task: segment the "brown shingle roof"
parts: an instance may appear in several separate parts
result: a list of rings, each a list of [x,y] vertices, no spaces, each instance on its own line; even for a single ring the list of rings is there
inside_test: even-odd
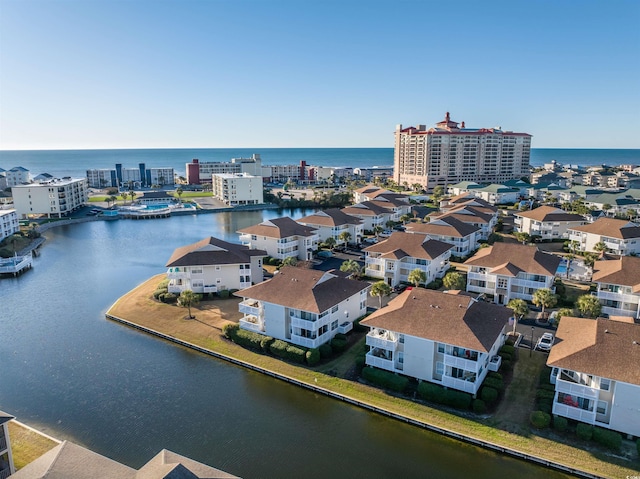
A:
[[[366,252],[380,253],[388,257],[394,257],[397,259],[406,256],[432,260],[438,257],[455,246],[441,241],[429,239],[425,241],[425,236],[419,234],[415,234],[403,232],[394,232],[389,238],[385,240],[363,249]]]
[[[265,221],[259,224],[255,225],[239,230],[238,233],[250,234],[272,238],[285,238],[293,236],[311,236],[315,234],[317,230],[300,224],[288,217],[283,217]]]
[[[631,286],[635,293],[640,292],[640,258],[629,256],[622,256],[616,259],[603,261],[596,261],[594,265],[594,270],[592,278],[593,282]]]
[[[549,206],[541,206],[530,211],[518,212],[514,215],[542,222],[579,221],[585,222],[585,219],[580,215],[565,212],[561,209]]]
[[[345,207],[340,210],[347,214],[354,215],[359,215],[372,216],[385,214],[389,214],[389,209],[376,204],[376,203],[370,201],[366,201],[350,206]]]
[[[318,313],[323,312],[335,305],[357,293],[368,288],[369,284],[365,282],[348,279],[330,273],[316,270],[292,267],[284,267],[273,278],[235,293],[236,296],[250,298],[300,310]]]
[[[496,243],[488,248],[482,248],[471,258],[467,260],[464,264],[492,268],[496,268],[496,271],[502,271],[497,274],[506,274],[513,273],[518,270],[532,274],[547,275],[545,276],[554,275],[561,261],[559,257],[539,251],[537,247],[517,244],[500,243]]]
[[[177,248],[173,253],[165,267],[186,266],[198,266],[222,264],[234,264],[249,263],[252,256],[267,256],[266,251],[254,249],[250,249],[246,246],[230,243],[213,237],[209,237],[192,244]]]
[[[478,302],[466,296],[450,294],[419,288],[406,291],[390,301],[388,305],[361,321],[362,325],[379,328],[483,352],[489,351],[507,323],[513,311],[502,306],[484,302]]]
[[[556,335],[556,342],[551,350],[547,361],[547,365],[585,373],[637,385],[640,385],[640,325],[603,319],[593,319],[570,317],[563,317],[559,323]]]
[[[363,222],[361,219],[348,214],[337,208],[331,208],[333,209],[322,210],[297,220],[299,223],[307,225],[334,226],[339,226],[347,224],[353,224],[357,225]]]
[[[438,218],[453,217],[465,223],[482,224],[488,224],[493,217],[493,213],[485,208],[468,205],[457,207],[442,213],[435,213],[428,215],[433,218]]]
[[[640,237],[640,227],[630,221],[611,218],[603,217],[588,225],[578,226],[570,228],[572,230],[584,232],[614,238],[621,239],[636,238]]]
[[[446,236],[457,237],[461,238],[472,234],[480,230],[480,228],[469,223],[465,223],[452,216],[443,216],[445,217],[435,218],[430,223],[409,223],[406,228],[407,231],[414,233],[428,234]]]

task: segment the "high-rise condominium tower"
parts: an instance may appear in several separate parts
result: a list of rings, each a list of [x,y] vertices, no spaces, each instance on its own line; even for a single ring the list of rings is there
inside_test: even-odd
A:
[[[501,127],[473,129],[465,127],[464,121],[460,124],[451,120],[448,111],[444,120],[427,129],[425,125],[405,128],[398,124],[395,131],[394,172],[394,181],[403,186],[405,182],[409,185],[420,184],[431,192],[436,185],[444,186],[462,181],[473,181],[487,183],[499,183],[529,175],[531,134],[503,131]]]

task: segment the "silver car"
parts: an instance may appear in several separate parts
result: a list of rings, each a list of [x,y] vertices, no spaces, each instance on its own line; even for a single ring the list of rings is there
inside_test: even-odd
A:
[[[552,333],[546,332],[541,336],[536,345],[536,349],[543,351],[549,351],[551,348],[554,342],[554,337]]]

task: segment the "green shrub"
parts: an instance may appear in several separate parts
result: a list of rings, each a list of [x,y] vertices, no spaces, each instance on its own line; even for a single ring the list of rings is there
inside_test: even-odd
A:
[[[606,429],[595,427],[593,430],[593,440],[598,443],[607,448],[615,451],[619,451],[621,447],[622,443],[622,436],[617,432]]]
[[[530,414],[530,423],[535,427],[539,429],[544,429],[550,426],[551,418],[549,414],[542,411],[535,411]]]
[[[222,290],[218,291],[218,296],[222,299],[227,299],[230,297],[230,293],[229,290]]]
[[[313,366],[319,363],[321,359],[321,356],[319,348],[315,348],[308,350],[306,353],[306,361],[309,366]]]
[[[551,391],[555,392],[555,385],[551,384],[543,384],[539,385],[538,389],[542,390]]]
[[[244,347],[247,347],[256,350],[262,350],[261,342],[266,338],[270,338],[255,332],[239,329],[232,340],[236,343]]]
[[[233,296],[233,294],[239,291],[239,289],[233,288],[234,289],[230,289],[229,292],[230,295]]]
[[[361,317],[354,321],[353,325],[354,329],[353,328],[354,332],[366,332],[370,329],[369,328],[365,326],[363,326],[359,323],[366,317]]]
[[[442,279],[438,278],[435,279],[435,280],[427,284],[426,287],[427,289],[431,289],[436,290],[442,287],[443,283]]]
[[[484,386],[481,390],[480,398],[484,401],[489,405],[493,404],[497,399],[498,397],[498,391],[495,389],[491,387]]]
[[[157,285],[156,289],[167,289],[170,281],[169,279],[164,279]]]
[[[554,416],[553,421],[553,429],[559,432],[565,432],[568,426],[568,421],[565,417],[559,416]]]
[[[270,344],[269,350],[273,355],[282,358],[286,358],[286,349],[288,345],[287,342],[277,339]]]
[[[474,412],[478,414],[482,414],[486,412],[487,408],[486,403],[481,399],[474,399],[472,404],[472,408]]]
[[[507,360],[503,360],[500,367],[500,371],[505,372],[509,371],[512,369],[512,365],[511,361]]]
[[[358,372],[361,373],[362,369],[365,367],[366,363],[366,359],[365,355],[358,355],[355,359],[355,365]]]
[[[555,392],[543,389],[538,389],[536,392],[536,398],[539,399],[548,399],[552,400],[555,396]]]
[[[552,404],[552,400],[544,399],[542,399],[537,401],[537,409],[548,414],[551,414],[553,408]]]
[[[344,340],[346,341],[347,340],[347,336],[345,334],[341,333],[337,333],[334,337],[335,339]]]
[[[576,427],[576,433],[579,438],[588,441],[592,439],[593,433],[593,426],[583,423],[578,423]]]
[[[333,355],[333,350],[331,345],[329,342],[322,344],[319,348],[320,353],[322,358],[324,359],[329,358]]]
[[[495,389],[499,391],[503,391],[504,389],[504,383],[502,379],[499,379],[491,377],[487,377],[483,382],[484,386],[490,387]]]
[[[161,301],[160,296],[168,293],[168,289],[166,287],[164,288],[159,288],[154,291],[153,295],[154,299],[159,300]]]
[[[336,353],[340,353],[346,350],[347,346],[347,340],[341,338],[335,337],[331,340],[331,344],[332,350],[336,352]]]
[[[498,355],[502,357],[503,361],[507,361],[511,362],[512,359],[512,355],[508,353],[500,351],[499,353],[498,351]]]
[[[300,364],[305,363],[307,350],[306,348],[302,348],[298,346],[288,344],[286,348],[286,359]]]
[[[499,351],[507,353],[512,356],[515,354],[515,348],[514,346],[505,344],[505,345],[502,346]]]
[[[459,409],[469,409],[471,405],[472,400],[472,396],[470,394],[452,389],[447,389],[449,390],[445,390],[445,404],[452,407]]]
[[[398,392],[404,391],[407,387],[409,383],[408,378],[386,371],[369,367],[364,367],[362,371],[362,377],[366,380],[381,387]]]
[[[550,381],[551,373],[552,369],[548,367],[544,367],[540,374],[539,380],[539,384],[551,384]]]
[[[260,342],[260,347],[264,352],[268,352],[270,351],[270,347],[273,342],[275,339],[271,337],[267,336],[263,336]]]
[[[424,381],[418,385],[418,394],[424,399],[433,402],[441,404],[444,402],[444,389],[438,385]]]
[[[487,377],[497,379],[503,381],[503,375],[497,372],[493,372],[491,371],[487,373]]]
[[[223,326],[222,331],[225,337],[229,339],[233,339],[237,333],[239,329],[239,324],[235,323],[228,323]]]
[[[168,303],[174,303],[177,301],[178,297],[176,294],[172,293],[167,293],[165,294],[164,295],[163,302]]]

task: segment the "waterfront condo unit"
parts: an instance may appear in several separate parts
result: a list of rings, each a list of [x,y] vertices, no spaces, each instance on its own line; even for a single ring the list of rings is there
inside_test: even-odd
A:
[[[74,179],[67,177],[61,179],[55,178],[45,182],[20,185],[12,187],[12,192],[15,208],[20,218],[26,218],[33,215],[45,215],[49,217],[64,217],[83,206],[87,201],[87,182],[86,178]]]
[[[252,205],[264,203],[263,194],[263,180],[261,176],[254,176],[247,173],[223,173],[212,175],[212,196],[231,206],[244,205]]]
[[[444,200],[439,212],[429,214],[430,221],[437,219],[443,219],[447,217],[452,217],[464,223],[472,225],[479,228],[477,235],[479,240],[487,240],[490,235],[497,224],[499,213],[497,208],[478,198],[470,198],[463,195],[448,200]]]
[[[6,181],[6,185],[5,188],[9,188],[20,185],[30,183],[30,172],[26,168],[19,166],[11,168],[10,170],[4,172]]]
[[[284,267],[271,279],[234,294],[243,298],[238,310],[245,314],[240,321],[240,328],[256,332],[300,346],[315,348],[329,341],[338,333],[348,333],[353,327],[353,322],[366,313],[367,294],[370,287],[369,283],[348,279],[345,274],[338,271],[325,272],[311,269],[291,267]]]
[[[406,232],[424,235],[428,238],[448,243],[454,246],[451,254],[461,257],[469,255],[478,248],[478,244],[480,228],[479,227],[468,223],[464,223],[452,216],[443,216],[445,217],[435,218],[427,223],[409,223],[406,228]]]
[[[640,318],[640,258],[631,256],[621,256],[615,259],[596,261],[593,268],[592,281],[597,284],[597,296],[602,306],[602,313],[611,316],[618,316]]]
[[[596,244],[603,242],[608,252],[621,255],[640,254],[640,226],[636,223],[626,220],[617,219],[606,217],[601,217],[592,223],[586,225],[573,227],[568,229],[569,240],[578,242],[578,251],[594,252]]]
[[[380,198],[394,199],[409,204],[409,196],[404,194],[398,193],[373,185],[367,185],[367,186],[354,190],[354,202],[357,203],[367,201],[373,201]]]
[[[389,238],[364,249],[365,255],[365,274],[370,277],[382,279],[390,286],[398,286],[401,282],[408,283],[408,277],[415,268],[425,273],[425,285],[437,278],[442,278],[450,266],[449,259],[454,246],[448,243],[427,238],[425,235],[402,232],[394,232]]]
[[[467,278],[467,291],[485,294],[493,298],[496,303],[505,305],[512,299],[522,299],[531,301],[535,291],[542,288],[554,289],[554,277],[560,263],[560,258],[551,254],[539,251],[537,247],[518,244],[512,244],[496,242],[493,246],[479,249],[475,255],[463,264],[469,266]]]
[[[245,288],[263,281],[262,259],[267,255],[266,251],[255,249],[251,249],[246,246],[230,243],[213,237],[209,237],[195,243],[177,248],[173,253],[166,265],[167,269],[168,289],[170,293],[179,294],[185,290],[190,290],[196,293],[214,293],[224,290]]]
[[[394,162],[394,181],[398,184],[420,184],[431,192],[435,186],[444,186],[462,181],[476,181],[486,183],[499,183],[529,175],[531,135],[504,130],[500,127],[488,128],[466,128],[464,121],[460,124],[451,120],[448,111],[444,120],[429,129],[424,125],[405,128],[400,125],[396,126],[395,135]]]
[[[241,242],[253,249],[264,249],[269,256],[281,260],[291,257],[301,260],[312,260],[313,252],[318,249],[319,236],[316,229],[302,225],[288,217],[283,217],[265,221],[259,224],[238,230]]]
[[[0,241],[7,237],[12,235],[20,230],[19,225],[18,216],[15,209],[9,209],[7,210],[0,210]]]
[[[502,359],[496,354],[506,339],[505,329],[512,311],[504,307],[474,299],[464,294],[452,294],[419,288],[413,288],[405,291],[390,301],[386,307],[378,310],[359,323],[370,328],[366,338],[367,347],[366,364],[375,367],[473,394],[477,393],[488,371],[497,371]]]
[[[298,220],[296,221],[303,225],[317,229],[319,237],[319,241],[324,242],[330,237],[334,239],[337,246],[346,242],[339,236],[344,233],[348,233],[349,237],[348,243],[360,243],[363,233],[363,220],[345,213],[342,210],[335,208],[319,211]]]
[[[14,417],[0,410],[0,479],[5,479],[15,472],[10,439],[9,437],[8,424]]]
[[[586,224],[587,222],[582,216],[572,213],[568,213],[558,208],[550,206],[541,206],[530,211],[516,212],[514,222],[516,231],[528,234],[532,236],[539,236],[543,239],[553,239],[568,238],[569,234],[568,229]]]
[[[372,231],[377,226],[384,228],[388,221],[393,221],[394,212],[385,207],[377,202],[365,201],[353,205],[347,206],[341,209],[342,212],[360,219],[363,221],[363,230]]]
[[[596,319],[569,317],[563,317],[559,323],[556,334],[556,341],[549,354],[547,365],[552,367],[551,381],[555,386],[552,414],[638,437],[640,436],[640,367],[640,324],[600,318]]]

